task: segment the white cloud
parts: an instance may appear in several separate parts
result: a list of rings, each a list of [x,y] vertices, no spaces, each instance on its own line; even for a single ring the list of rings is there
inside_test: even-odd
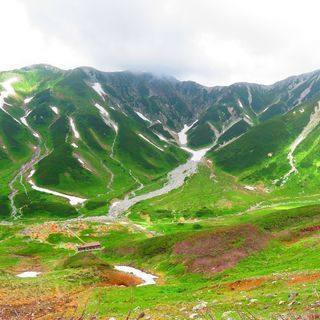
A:
[[[46,34],[39,25],[31,20],[26,9],[20,1],[14,0],[7,1],[5,0],[1,7],[2,12],[0,21],[1,39],[2,45],[0,55],[0,70],[6,70],[24,66],[36,63],[48,63],[57,64],[62,67],[74,67],[86,61],[82,53],[77,51],[72,47],[67,45],[67,42],[58,35],[52,34]]]
[[[50,63],[59,67],[68,68],[84,65],[90,65],[106,71],[130,69],[170,74],[182,79],[190,79],[209,85],[228,84],[239,81],[270,83],[290,75],[309,71],[320,68],[320,35],[318,31],[318,14],[320,7],[317,0],[307,0],[303,2],[296,0],[241,0],[134,0],[2,0],[3,14],[0,23],[3,47],[0,53],[0,70],[41,62]]]

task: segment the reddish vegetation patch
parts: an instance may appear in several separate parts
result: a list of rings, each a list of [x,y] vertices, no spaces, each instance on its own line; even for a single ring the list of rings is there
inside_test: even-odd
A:
[[[130,255],[136,253],[136,247],[132,246],[127,246],[129,247],[123,247],[117,248],[116,247],[115,252],[122,255]]]
[[[304,238],[310,235],[307,234],[310,233],[317,231],[320,231],[320,225],[313,225],[315,226],[310,226],[299,230],[293,231],[283,231],[280,233],[279,234],[282,239],[282,242],[286,245],[292,245]]]
[[[250,290],[256,288],[267,281],[267,278],[255,278],[253,279],[249,279],[239,280],[235,282],[226,285],[226,287],[230,290],[242,290],[240,291]]]
[[[175,245],[174,249],[174,253],[184,256],[184,262],[187,266],[188,271],[194,272],[211,273],[216,273],[228,268],[235,266],[238,262],[253,253],[265,247],[268,242],[268,237],[263,233],[257,230],[256,226],[250,225],[241,225],[239,226],[208,233],[203,233],[195,235]]]
[[[320,225],[315,225],[317,226],[313,226],[307,227],[301,230],[303,232],[310,232],[319,231],[320,229]]]
[[[314,282],[318,280],[320,280],[320,273],[316,273],[312,274],[302,274],[294,276],[291,280],[286,283],[288,285],[300,284],[310,282]]]

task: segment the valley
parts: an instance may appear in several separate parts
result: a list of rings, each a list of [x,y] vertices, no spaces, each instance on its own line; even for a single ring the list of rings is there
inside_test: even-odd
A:
[[[67,319],[82,315],[99,319],[124,319],[129,316],[137,318],[143,312],[150,319],[218,319],[288,318],[317,313],[319,306],[318,292],[320,283],[319,256],[320,194],[319,127],[320,71],[288,78],[269,86],[245,83],[221,87],[205,87],[193,82],[145,73],[121,72],[103,72],[87,67],[65,70],[46,65],[37,65],[0,73],[0,267],[0,318],[38,319]],[[99,250],[79,252],[79,244],[98,244]]]

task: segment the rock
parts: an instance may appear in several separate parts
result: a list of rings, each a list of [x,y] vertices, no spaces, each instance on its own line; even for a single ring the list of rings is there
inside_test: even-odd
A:
[[[207,306],[207,302],[203,301],[197,305],[195,307],[194,306],[192,310],[195,311],[199,311],[205,309]]]
[[[191,319],[194,319],[199,315],[196,313],[192,314],[188,317]]]
[[[288,298],[291,299],[292,299],[298,296],[298,293],[294,292],[290,293],[289,292]]]
[[[222,314],[221,319],[229,320],[233,320],[233,317],[231,315],[235,312],[233,311],[227,311]]]
[[[250,298],[250,303],[254,303],[258,301],[257,299],[252,298],[251,300]]]
[[[296,305],[296,301],[294,300],[292,301],[288,304],[288,307],[292,307],[295,303]]]
[[[285,301],[281,300],[280,302],[279,300],[279,305],[281,305],[285,304]]]
[[[273,298],[274,296],[274,294],[267,294],[266,297],[269,298]]]

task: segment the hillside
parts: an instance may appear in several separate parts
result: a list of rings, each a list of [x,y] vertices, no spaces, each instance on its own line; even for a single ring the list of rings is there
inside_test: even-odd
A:
[[[269,86],[244,83],[235,84],[228,87],[205,87],[190,81],[182,82],[170,77],[159,77],[144,73],[120,72],[108,73],[85,67],[65,71],[46,65],[36,65],[29,67],[1,73],[0,150],[1,177],[2,181],[0,213],[3,217],[36,214],[44,211],[49,215],[75,215],[79,209],[84,214],[105,214],[112,203],[118,199],[156,189],[166,181],[168,172],[186,162],[190,151],[185,145],[186,140],[189,148],[196,149],[205,147],[213,148],[209,156],[219,168],[228,173],[239,176],[241,180],[256,183],[276,180],[289,169],[286,154],[290,143],[307,122],[317,99],[320,71],[289,78]],[[256,140],[261,141],[255,150],[252,146]],[[185,141],[180,140],[182,132],[186,135]],[[304,143],[309,143],[310,135]],[[300,159],[301,165],[307,161]],[[84,204],[77,208],[76,204]]]

